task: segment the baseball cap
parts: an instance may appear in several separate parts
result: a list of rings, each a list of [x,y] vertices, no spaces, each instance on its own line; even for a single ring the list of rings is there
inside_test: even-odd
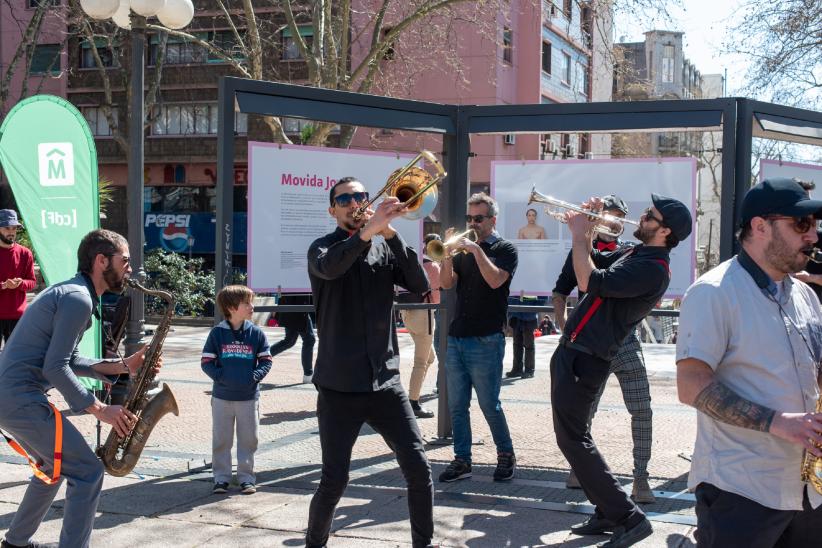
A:
[[[663,219],[663,225],[671,230],[672,233],[680,242],[690,235],[693,223],[691,214],[687,207],[681,201],[654,193],[651,195],[654,207],[659,211]]]
[[[742,206],[742,224],[745,225],[755,217],[762,217],[770,215],[782,215],[796,217],[801,217],[812,215],[817,218],[822,218],[822,201],[811,199],[806,191],[796,180],[782,177],[766,179],[753,187],[744,195]]]

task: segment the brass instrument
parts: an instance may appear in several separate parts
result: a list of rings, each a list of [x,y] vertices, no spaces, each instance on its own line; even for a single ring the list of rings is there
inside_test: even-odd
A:
[[[591,211],[565,201],[557,199],[553,197],[544,195],[535,190],[535,185],[531,191],[528,202],[529,205],[535,202],[543,203],[547,204],[544,209],[545,213],[559,221],[565,223],[564,213],[555,208],[565,209],[585,214],[593,220],[599,221],[593,228],[594,232],[614,237],[619,237],[624,231],[624,226],[626,223],[639,226],[639,222],[611,215]],[[611,228],[618,225],[619,229]]]
[[[811,485],[818,493],[822,495],[822,458],[815,456],[806,450],[805,449],[801,469],[801,480]],[[817,401],[815,412],[822,413],[822,394]]]
[[[461,238],[466,238],[473,242],[477,242],[477,236],[475,230],[469,229],[461,233],[455,234],[446,241],[433,240],[426,244],[425,252],[432,261],[436,262],[440,262],[448,257],[452,257],[459,253],[468,253],[464,248],[455,249],[451,249]]]
[[[175,398],[168,386],[164,384],[160,392],[151,396],[146,395],[155,377],[154,370],[162,352],[163,343],[169,331],[175,307],[175,299],[170,293],[160,290],[153,290],[146,288],[134,280],[126,280],[128,286],[145,294],[160,298],[166,302],[167,308],[145,353],[144,362],[135,378],[131,379],[123,407],[137,416],[137,422],[129,434],[122,439],[113,427],[105,442],[97,451],[109,474],[118,477],[124,476],[133,470],[154,427],[164,415],[170,412],[176,416],[180,413]]]
[[[421,219],[431,214],[436,206],[438,194],[436,185],[448,175],[436,158],[431,152],[423,150],[405,166],[392,172],[384,186],[376,195],[367,202],[358,207],[353,216],[355,220],[361,219],[369,207],[383,194],[396,197],[409,209],[403,216],[405,219],[414,220]],[[425,170],[414,165],[423,158],[434,167],[436,174],[432,175]]]
[[[806,252],[802,252],[807,256],[808,256],[809,260],[815,263],[822,263],[822,250],[815,247],[810,250]]]

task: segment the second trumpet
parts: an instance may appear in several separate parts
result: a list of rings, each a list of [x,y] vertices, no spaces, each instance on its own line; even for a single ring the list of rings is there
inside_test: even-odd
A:
[[[564,212],[556,208],[565,209],[585,214],[589,217],[598,221],[593,230],[598,233],[615,237],[619,237],[624,231],[624,226],[626,223],[639,226],[639,222],[611,215],[591,211],[587,209],[553,197],[544,195],[535,190],[535,185],[531,191],[528,202],[529,205],[535,202],[547,204],[544,209],[545,213],[559,221],[565,223],[565,219]]]
[[[433,240],[426,244],[425,251],[426,255],[433,261],[440,262],[448,257],[452,257],[459,253],[466,253],[466,249],[453,247],[464,237],[474,242],[478,241],[476,233],[473,229],[469,229],[461,233],[455,234],[445,241]]]

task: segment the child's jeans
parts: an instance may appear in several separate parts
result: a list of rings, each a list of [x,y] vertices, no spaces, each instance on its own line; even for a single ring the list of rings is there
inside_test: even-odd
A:
[[[231,452],[236,422],[237,440],[237,479],[240,484],[247,482],[255,483],[254,466],[254,454],[258,447],[259,400],[232,401],[211,397],[212,411],[212,466],[215,483],[230,483],[232,478]]]

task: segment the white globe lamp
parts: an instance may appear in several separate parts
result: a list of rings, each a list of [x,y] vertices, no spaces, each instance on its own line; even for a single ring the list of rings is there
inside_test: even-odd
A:
[[[157,17],[163,25],[171,29],[180,29],[185,27],[192,21],[194,14],[194,7],[191,0],[166,0],[163,8],[157,12]]]
[[[81,0],[80,2],[82,10],[92,18],[94,19],[103,20],[110,18],[117,10],[119,6],[119,0]]]
[[[120,0],[119,7],[115,13],[111,17],[112,21],[119,27],[125,30],[131,30],[130,9],[130,0]]]
[[[151,17],[156,15],[166,4],[166,0],[131,0],[131,9],[139,15],[146,17]]]

